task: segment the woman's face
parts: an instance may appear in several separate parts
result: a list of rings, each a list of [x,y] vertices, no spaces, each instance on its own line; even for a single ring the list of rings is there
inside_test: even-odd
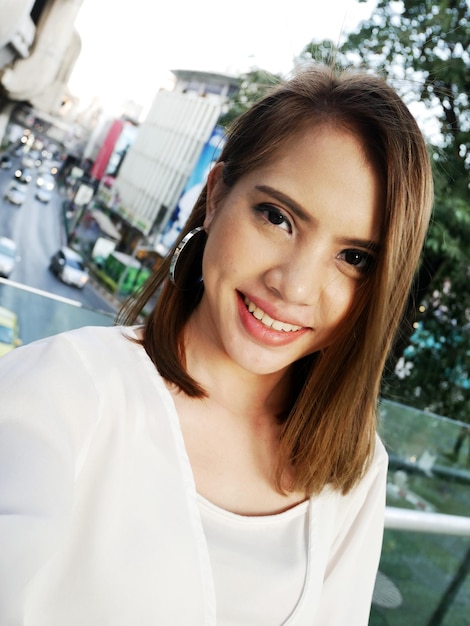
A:
[[[366,160],[359,141],[352,133],[343,130],[321,127],[300,134],[283,147],[268,165],[256,169],[243,177],[231,188],[222,192],[221,164],[215,167],[209,178],[207,212],[204,224],[208,234],[203,263],[204,294],[191,323],[202,334],[205,345],[244,369],[257,374],[281,372],[298,359],[328,346],[353,305],[356,294],[372,266],[378,248],[381,226],[381,189],[378,176]]]

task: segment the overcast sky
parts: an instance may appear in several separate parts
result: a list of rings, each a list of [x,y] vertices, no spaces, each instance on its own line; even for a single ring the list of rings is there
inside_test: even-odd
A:
[[[375,1],[370,0],[366,4],[353,0],[234,0],[225,3],[220,0],[84,0],[75,24],[82,41],[82,50],[69,83],[73,94],[79,97],[85,106],[93,96],[99,96],[107,110],[118,109],[124,100],[131,99],[147,107],[160,87],[167,84],[169,70],[174,69],[189,69],[236,74],[258,67],[276,73],[287,73],[293,68],[293,59],[311,39],[329,38],[337,42],[344,31],[354,29],[361,19],[369,17]]]

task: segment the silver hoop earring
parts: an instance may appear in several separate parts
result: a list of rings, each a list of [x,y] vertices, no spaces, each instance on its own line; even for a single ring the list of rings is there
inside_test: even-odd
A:
[[[190,231],[186,235],[178,245],[175,250],[172,256],[170,264],[169,273],[169,277],[171,282],[176,285],[175,275],[177,263],[183,250],[194,236],[205,229],[201,226]],[[199,282],[203,279],[201,278]]]

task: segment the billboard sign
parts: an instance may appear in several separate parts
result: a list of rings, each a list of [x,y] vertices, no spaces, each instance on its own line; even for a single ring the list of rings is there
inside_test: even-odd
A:
[[[176,207],[166,225],[162,233],[156,249],[158,253],[164,256],[173,245],[189,216],[196,201],[206,182],[208,174],[219,157],[222,151],[225,141],[225,136],[224,129],[220,126],[216,126],[213,130],[211,136],[204,146],[197,162],[186,184]]]

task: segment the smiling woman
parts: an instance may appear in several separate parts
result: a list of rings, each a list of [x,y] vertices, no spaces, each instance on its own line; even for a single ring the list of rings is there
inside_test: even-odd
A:
[[[331,624],[335,626],[367,625],[383,530],[387,455],[376,433],[376,409],[381,373],[401,316],[426,233],[432,201],[432,183],[426,147],[413,117],[395,92],[378,77],[312,65],[302,69],[236,120],[175,248],[137,296],[124,308],[118,328],[85,328],[23,347],[1,360],[0,474],[12,477],[0,487],[0,511],[8,511],[0,541],[0,619],[2,623],[57,626],[152,624],[265,626]],[[159,292],[157,303],[143,326],[135,325],[143,306]],[[12,512],[24,521],[9,526]]]

